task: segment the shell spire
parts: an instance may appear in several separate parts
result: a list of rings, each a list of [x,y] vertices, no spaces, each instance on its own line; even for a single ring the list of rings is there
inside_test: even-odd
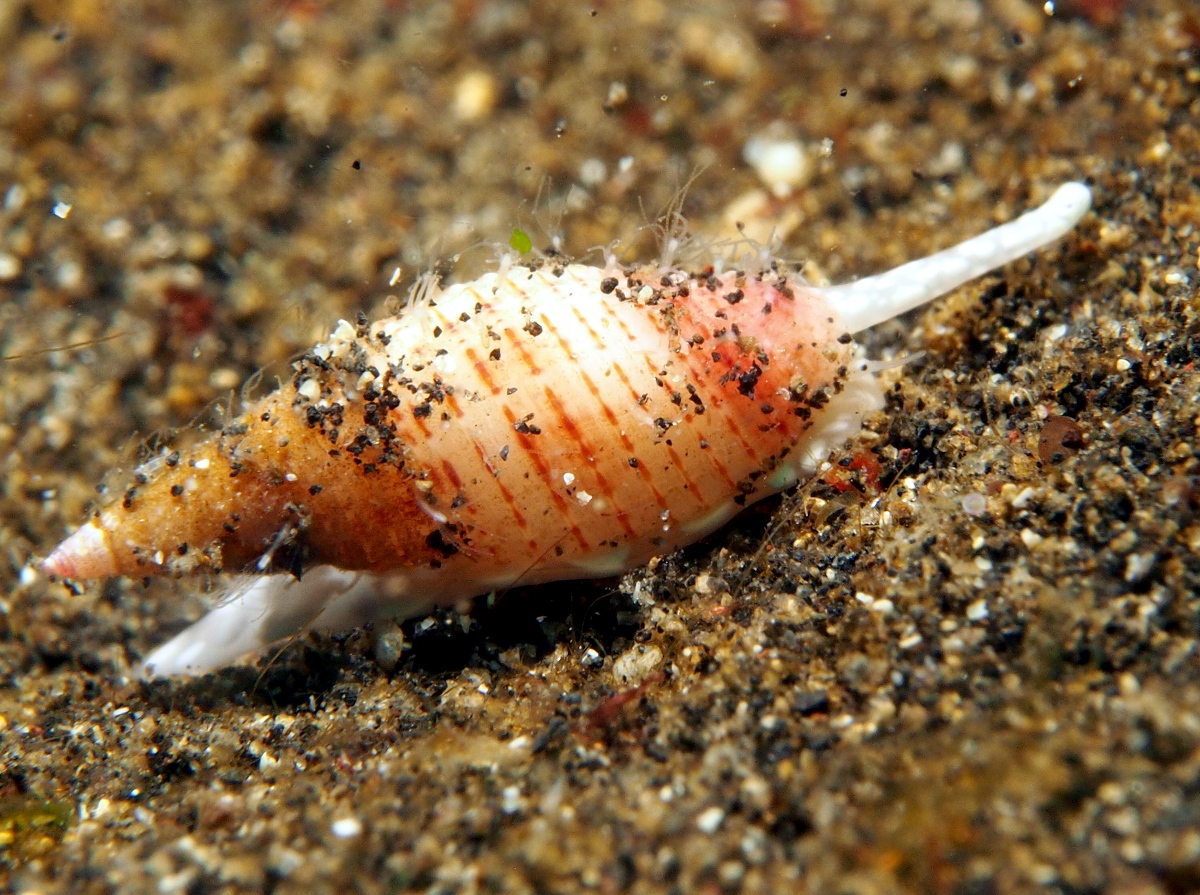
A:
[[[179,574],[202,570],[243,572],[302,571],[311,553],[335,558],[342,567],[369,570],[391,567],[395,562],[420,562],[432,553],[427,545],[414,541],[405,527],[390,524],[397,514],[419,511],[400,470],[393,466],[376,469],[375,483],[389,492],[386,499],[376,493],[352,497],[346,486],[362,479],[353,463],[339,462],[339,455],[286,390],[250,405],[238,419],[190,451],[165,455],[135,473],[137,483],[68,538],[42,563],[45,573],[67,578]],[[342,426],[362,428],[361,407],[338,407],[332,414]],[[359,537],[343,523],[350,517],[374,524],[372,540]]]
[[[301,629],[341,629],[385,614],[404,615],[512,585],[618,574],[708,535],[747,505],[809,476],[883,404],[879,386],[848,330],[896,313],[1032,248],[1032,238],[1056,238],[1085,207],[1086,187],[1072,184],[1039,210],[945,253],[852,286],[818,290],[775,270],[691,274],[674,270],[547,264],[511,267],[432,293],[401,316],[357,325],[341,322],[327,341],[296,362],[293,379],[190,452],[165,455],[137,472],[136,485],[65,541],[43,564],[44,572],[63,577],[169,574],[214,569],[240,574],[214,612],[151,654],[144,670],[153,675],[194,673],[220,666]],[[918,274],[933,284],[906,286]],[[883,288],[882,303],[866,296]]]
[[[89,521],[60,544],[42,564],[44,574],[63,579],[90,579],[110,577],[122,574],[112,547],[108,531],[94,521]]]

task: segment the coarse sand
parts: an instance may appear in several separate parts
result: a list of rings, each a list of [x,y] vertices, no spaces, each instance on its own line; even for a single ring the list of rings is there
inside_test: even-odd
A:
[[[1190,0],[852,0],[516,2],[512,0],[257,0],[198,3],[11,0],[0,6],[0,890],[28,893],[954,893],[1184,893],[1200,890],[1200,465],[1195,449],[1200,409],[1200,13]],[[391,313],[420,273],[473,277],[512,242],[594,261],[614,243],[627,261],[656,257],[655,216],[677,198],[694,234],[692,267],[744,233],[816,277],[841,282],[926,254],[1016,215],[1073,178],[1093,186],[1095,209],[1068,238],[865,336],[871,357],[919,356],[884,373],[889,404],[817,479],[748,512],[713,538],[621,579],[522,589],[420,620],[292,643],[273,661],[188,681],[136,681],[136,659],[204,612],[207,581],[110,581],[71,591],[39,574],[36,563],[87,515],[101,482],[118,495],[141,451],[188,442],[261,369],[264,389],[342,317]]]

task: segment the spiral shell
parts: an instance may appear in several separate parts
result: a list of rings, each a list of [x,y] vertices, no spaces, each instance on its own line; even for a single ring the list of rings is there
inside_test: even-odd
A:
[[[882,404],[879,386],[851,336],[1065,233],[1089,207],[1087,188],[1068,183],[1038,210],[945,252],[850,286],[816,289],[775,270],[691,273],[670,269],[548,264],[509,267],[426,295],[399,317],[339,324],[328,340],[296,362],[292,380],[186,455],[167,454],[138,472],[139,484],[67,539],[44,563],[46,573],[66,578],[183,573],[205,568],[245,574],[211,615],[151,655],[146,667],[154,674],[190,673],[217,667],[304,627],[341,628],[384,614],[411,615],[430,606],[517,584],[617,574],[709,534],[747,505],[807,477]]]

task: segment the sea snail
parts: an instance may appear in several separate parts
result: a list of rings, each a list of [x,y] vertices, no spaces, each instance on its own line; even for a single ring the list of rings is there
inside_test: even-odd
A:
[[[146,676],[195,674],[218,668],[305,629],[338,630],[386,616],[407,617],[470,596],[520,584],[619,574],[712,533],[745,506],[806,478],[882,404],[881,389],[850,335],[894,317],[1066,234],[1090,208],[1088,187],[1067,182],[1039,208],[955,247],[848,285],[817,289],[773,269],[692,274],[669,268],[541,264],[505,266],[476,280],[429,291],[398,317],[338,324],[329,338],[295,363],[292,379],[187,453],[164,453],[137,470],[140,483],[73,533],[42,563],[45,574],[67,579],[178,574],[207,569],[238,573],[213,610],[144,660]]]

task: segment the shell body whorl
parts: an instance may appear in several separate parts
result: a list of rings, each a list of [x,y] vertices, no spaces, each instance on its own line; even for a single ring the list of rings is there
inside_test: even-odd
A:
[[[853,403],[855,420],[875,405],[876,386],[849,344],[838,342],[841,329],[820,296],[773,276],[665,277],[641,270],[608,277],[602,269],[573,265],[563,268],[519,268],[449,288],[426,306],[358,331],[343,324],[324,347],[347,396],[347,381],[355,399],[390,403],[390,438],[402,444],[402,461],[446,562],[478,574],[477,589],[530,581],[613,574],[704,536],[747,504],[795,481],[807,469],[806,439]]]

